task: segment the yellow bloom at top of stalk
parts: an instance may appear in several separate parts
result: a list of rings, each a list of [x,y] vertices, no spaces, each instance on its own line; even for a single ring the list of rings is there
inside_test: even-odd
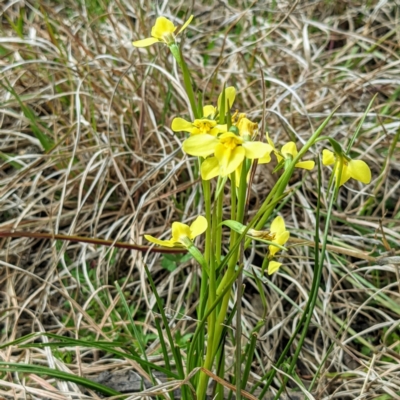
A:
[[[323,153],[323,157],[322,161],[324,165],[330,165],[334,164],[333,172],[334,172],[336,179],[336,185],[341,186],[344,184],[350,179],[352,178],[366,184],[370,183],[371,179],[371,172],[369,167],[364,161],[360,160],[353,160],[349,157],[343,154],[339,155],[328,150],[324,148]],[[339,180],[339,175],[340,177],[340,183]]]
[[[158,42],[162,42],[170,46],[176,42],[176,36],[178,35],[189,25],[193,18],[193,14],[190,17],[181,28],[176,35],[174,33],[177,28],[170,20],[164,17],[158,17],[154,26],[152,27],[151,34],[152,37],[133,42],[132,44],[136,47],[146,47]]]
[[[208,224],[206,218],[202,216],[198,216],[194,222],[189,226],[185,224],[178,222],[174,222],[172,225],[172,238],[168,240],[161,240],[154,237],[150,235],[143,235],[147,240],[158,245],[166,247],[188,247],[188,244],[192,241],[198,236],[205,232],[207,228]]]
[[[280,152],[274,145],[268,134],[267,135],[267,140],[273,149],[275,155],[277,159],[278,163],[285,159],[290,159],[288,160],[294,159],[298,153],[295,142],[289,142],[282,146]],[[301,161],[295,164],[295,167],[304,169],[309,170],[313,169],[315,165],[314,161],[308,160],[310,161]]]

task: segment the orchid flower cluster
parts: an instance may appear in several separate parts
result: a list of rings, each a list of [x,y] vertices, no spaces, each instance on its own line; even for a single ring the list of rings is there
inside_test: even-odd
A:
[[[253,240],[263,243],[266,252],[262,272],[266,269],[269,275],[276,273],[282,264],[276,260],[279,251],[283,250],[290,237],[283,218],[279,215],[272,218],[279,203],[287,194],[286,189],[295,168],[313,170],[316,162],[302,159],[311,146],[321,140],[329,141],[334,151],[323,149],[322,164],[334,167],[330,184],[336,191],[351,178],[367,184],[371,179],[370,169],[364,161],[351,159],[334,139],[320,135],[323,129],[316,132],[299,151],[295,142],[291,141],[277,149],[268,133],[260,132],[258,122],[250,120],[245,114],[234,109],[236,90],[233,86],[224,87],[215,105],[210,104],[202,106],[194,94],[191,76],[176,38],[192,21],[192,15],[175,34],[178,28],[166,17],[158,17],[149,38],[133,42],[136,47],[146,47],[159,42],[168,46],[182,71],[185,88],[192,108],[193,121],[178,117],[173,119],[171,127],[174,132],[185,132],[187,136],[181,146],[186,155],[198,157],[204,198],[205,216],[198,216],[190,226],[179,222],[172,223],[172,239],[162,240],[149,235],[144,235],[148,241],[160,246],[187,249],[201,266],[201,282],[198,318],[207,320],[208,344],[203,350],[205,354],[203,358],[201,345],[192,343],[189,350],[188,363],[188,372],[199,366],[211,370],[217,357],[232,288],[243,267],[243,252]],[[251,172],[260,164],[271,163],[273,154],[278,164],[274,171],[284,170],[274,188],[251,220],[246,220],[246,203],[251,183]],[[202,372],[196,382],[198,399],[204,399],[208,380],[208,376]],[[230,220],[224,220],[223,204],[226,194],[223,189],[230,178]],[[230,227],[229,253],[224,255],[222,226]],[[203,252],[195,246],[195,238],[204,233],[206,237]],[[210,185],[213,179],[217,180],[215,185]],[[268,229],[265,224],[272,219]]]
[[[271,159],[271,152],[275,154],[278,163],[285,159],[294,158],[298,153],[294,142],[286,143],[279,152],[267,134],[266,139],[268,143],[254,140],[258,135],[258,124],[249,120],[244,113],[235,112],[231,119],[231,124],[228,130],[228,124],[219,124],[216,119],[220,112],[223,95],[221,94],[218,99],[218,106],[207,105],[203,107],[203,117],[191,122],[179,117],[173,119],[171,128],[175,132],[183,131],[189,133],[190,137],[183,141],[182,149],[186,154],[199,157],[201,165],[201,178],[206,181],[216,177],[227,178],[235,174],[235,183],[238,187],[243,164],[247,160],[251,162],[257,160],[259,164],[269,163]],[[176,222],[172,223],[172,240],[161,240],[149,235],[145,235],[146,240],[159,245],[169,247],[189,247],[187,239],[193,239],[207,229],[207,220],[200,215],[190,227],[187,225]],[[288,240],[290,235],[286,230],[284,221],[281,216],[277,216],[271,224],[270,232],[266,237],[270,239],[268,273],[272,274],[278,270],[281,264],[272,260],[274,256]],[[236,96],[236,91],[234,87],[227,87],[225,91],[225,107],[230,111]],[[314,161],[303,161],[294,165],[299,168],[312,169],[315,165]],[[262,233],[258,233],[253,229],[247,236],[257,240],[265,238]],[[243,227],[236,227],[232,229],[243,230]]]

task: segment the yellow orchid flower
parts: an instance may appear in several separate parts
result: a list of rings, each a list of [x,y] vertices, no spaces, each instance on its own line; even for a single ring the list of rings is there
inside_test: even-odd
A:
[[[296,157],[298,153],[295,142],[289,142],[282,146],[281,151],[278,151],[269,137],[268,132],[266,136],[268,142],[271,146],[277,159],[278,163],[285,159],[292,159]],[[301,161],[295,164],[295,167],[304,169],[309,170],[313,169],[315,165],[315,162],[310,160],[311,161]]]
[[[271,237],[274,237],[271,241],[278,244],[282,246],[286,243],[290,236],[289,231],[286,231],[284,219],[280,216],[277,216],[273,221],[271,225],[270,232]],[[269,249],[269,256],[272,257],[281,249],[278,247],[270,244]]]
[[[189,132],[191,135],[208,134],[215,136],[218,134],[227,130],[227,125],[220,125],[215,121],[210,119],[204,118],[200,119],[196,119],[192,122],[189,122],[182,118],[177,117],[173,119],[171,127],[174,132],[178,132],[182,131]]]
[[[324,165],[330,165],[334,164],[333,172],[334,172],[336,179],[336,184],[341,186],[347,182],[351,178],[352,178],[366,184],[370,183],[371,179],[371,172],[369,167],[364,161],[360,160],[353,160],[348,157],[344,155],[340,156],[324,148],[323,153],[323,157],[322,161]],[[340,182],[338,182],[339,178],[340,174]],[[339,173],[341,168],[341,174]]]
[[[226,177],[236,170],[241,164],[245,158],[252,159],[257,159],[263,157],[270,149],[269,145],[265,143],[259,142],[246,141],[241,137],[232,132],[226,132],[217,137],[208,134],[192,136],[187,139],[183,142],[183,150],[188,154],[196,156],[207,157],[214,153],[214,157],[207,158],[201,165],[201,175],[204,180],[208,180],[217,176]]]
[[[277,271],[282,264],[274,260],[273,259],[276,253],[282,249],[277,245],[282,246],[288,241],[290,236],[290,232],[286,231],[284,220],[281,216],[277,216],[272,222],[271,226],[269,231],[261,231],[253,229],[249,229],[248,236],[256,240],[265,240],[276,244],[277,246],[271,244],[269,245],[268,264],[268,274],[270,275]],[[232,222],[228,226],[233,226]]]
[[[178,35],[189,25],[193,18],[193,14],[190,17],[181,28],[176,35],[174,33],[177,28],[170,20],[164,17],[158,17],[154,26],[152,27],[151,34],[152,37],[133,42],[132,44],[136,47],[146,47],[158,42],[162,42],[170,46],[176,42],[176,36]]]
[[[290,236],[289,231],[286,231],[284,220],[281,216],[277,216],[273,221],[271,225],[270,232],[269,234],[273,237],[272,242],[276,243],[282,246],[286,243]],[[270,260],[268,266],[268,274],[270,275],[277,271],[281,265],[278,261],[271,260],[280,249],[279,247],[273,245],[269,245],[269,256]]]
[[[283,217],[277,216],[272,223],[269,231],[263,231],[252,229],[248,229],[247,236],[253,239],[265,242],[272,243],[274,244],[269,244],[269,253],[266,259],[268,263],[268,274],[270,275],[276,272],[282,264],[274,260],[273,259],[276,253],[283,248],[285,250],[284,244],[288,241],[290,234],[286,229]],[[234,231],[240,234],[242,234],[247,227],[237,221],[231,220],[222,221],[222,224],[227,226]]]
[[[185,224],[178,222],[172,223],[172,238],[168,240],[161,240],[154,237],[150,235],[144,235],[145,239],[151,242],[161,246],[168,247],[186,247],[198,236],[205,232],[207,228],[208,224],[206,218],[202,216],[198,216],[194,222],[189,226]]]
[[[295,142],[288,142],[281,148],[281,152],[282,156],[286,159],[292,159],[296,157],[298,153]],[[314,161],[308,160],[310,161],[301,161],[295,164],[295,167],[304,169],[309,170],[313,169],[315,165]]]

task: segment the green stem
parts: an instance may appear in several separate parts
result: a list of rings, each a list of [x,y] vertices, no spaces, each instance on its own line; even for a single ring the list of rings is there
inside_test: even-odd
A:
[[[212,336],[210,336],[208,342],[213,344],[212,346],[208,346],[207,349],[206,360],[204,366],[207,369],[211,369],[213,364],[214,359],[217,353],[225,321],[231,293],[231,288],[234,282],[231,278],[235,275],[235,271],[239,257],[239,248],[237,245],[237,240],[241,241],[242,239],[235,231],[231,230],[230,250],[235,249],[233,254],[230,258],[228,265],[227,271],[220,285],[224,285],[226,281],[231,282],[222,300],[221,306],[219,311],[215,325],[215,329]],[[241,219],[237,222],[243,222],[247,189],[247,184],[246,180],[247,176],[247,165],[245,165],[242,170],[239,188],[237,197],[236,190],[236,180],[235,173],[232,173],[231,178],[231,219],[236,220]],[[202,385],[207,386],[208,376],[206,375],[201,377]]]
[[[227,285],[222,289],[220,293],[216,298],[213,304],[208,308],[206,313],[204,317],[200,322],[197,327],[192,340],[192,344],[189,349],[188,356],[189,361],[193,356],[195,346],[201,332],[204,328],[208,316],[212,313],[225,297],[227,293],[230,293],[230,288],[237,278],[237,277],[242,270],[242,268],[239,268],[227,283]],[[208,381],[208,376],[201,371],[199,384],[197,388],[197,400],[203,400],[205,397]],[[204,366],[205,369],[209,369],[212,367],[205,363]],[[214,346],[210,346],[206,349],[211,348]]]
[[[208,225],[205,234],[205,244],[204,257],[207,265],[210,265],[210,261],[212,249],[212,223],[211,200],[211,196],[210,181],[202,180],[203,193],[204,197],[205,212]]]
[[[202,181],[206,217],[208,225],[205,235],[206,236],[205,243],[204,257],[206,265],[210,265],[211,243],[211,222],[211,200],[210,181]],[[207,289],[208,285],[209,271],[204,270],[202,268],[199,306],[197,309],[198,315],[198,319],[202,319],[204,315],[206,307],[207,301]],[[200,158],[200,165],[202,161]]]
[[[195,98],[190,71],[187,66],[181,50],[176,44],[170,45],[170,49],[177,62],[181,69],[183,75],[183,79],[186,92],[188,96],[193,114],[196,119],[201,118],[200,112]]]
[[[237,282],[237,298],[236,302],[237,306],[236,321],[236,372],[235,370],[236,378],[236,400],[241,400],[242,396],[241,393],[242,385],[241,354],[241,339],[242,335],[241,316],[242,311],[241,307],[243,284],[243,279],[242,274],[239,274]],[[248,191],[247,178],[248,172],[251,167],[251,160],[245,160],[242,166],[238,194],[238,213],[237,218],[238,222],[243,223],[244,221],[244,215],[246,206],[247,192]],[[242,266],[244,255],[244,242],[241,241],[238,264]]]
[[[216,214],[216,228],[215,249],[215,258],[218,265],[221,261],[222,241],[222,227],[221,223],[223,218],[223,204],[224,194],[223,190],[221,190],[218,195],[217,199]]]

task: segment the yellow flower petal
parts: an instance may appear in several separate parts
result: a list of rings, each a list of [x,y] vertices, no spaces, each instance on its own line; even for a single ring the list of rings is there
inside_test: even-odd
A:
[[[195,119],[193,123],[193,124],[196,128],[196,132],[192,132],[192,134],[210,134],[214,136],[219,132],[217,131],[214,132],[213,128],[217,125],[216,121],[204,118],[202,119]]]
[[[348,170],[347,161],[343,161],[343,163],[342,163],[338,161],[335,166],[334,172],[336,179],[336,183],[337,183],[339,179],[339,175],[340,175],[340,179],[339,186],[341,186],[345,184],[351,177]],[[341,175],[340,173],[341,170]]]
[[[279,234],[285,231],[285,224],[284,220],[281,216],[277,216],[272,222],[270,230],[272,233]]]
[[[154,237],[150,235],[144,235],[145,239],[149,241],[150,242],[157,244],[161,246],[168,247],[173,247],[177,244],[172,240],[161,240]]]
[[[227,132],[227,125],[225,124],[222,125],[218,124],[214,126],[209,133],[214,136],[219,135],[217,134],[221,133]]]
[[[273,245],[269,245],[269,253],[270,257],[273,257],[277,252],[281,250],[279,247]],[[276,243],[278,244],[280,244],[275,241],[276,240],[272,241]]]
[[[290,236],[290,234],[288,231],[284,231],[283,233],[277,234],[274,240],[272,240],[272,242],[282,246],[286,243]],[[281,250],[279,247],[273,245],[269,245],[269,253],[270,257],[273,257],[277,252]]]
[[[281,151],[282,155],[286,158],[292,158],[292,159],[296,157],[298,153],[297,150],[296,146],[294,142],[288,142],[282,147]]]
[[[309,170],[313,169],[315,165],[315,162],[313,161],[300,161],[302,162],[298,162],[295,166],[296,168],[300,168],[304,169]]]
[[[283,246],[288,240],[290,236],[290,232],[285,230],[285,231],[278,234],[274,240],[276,243]]]
[[[168,19],[164,17],[158,17],[155,24],[152,28],[151,32],[151,36],[160,40],[164,40],[164,35],[174,33],[174,32],[176,28],[172,22]]]
[[[262,164],[269,163],[271,160],[271,155],[270,155],[273,150],[272,146],[269,144],[267,144],[265,145],[269,147],[268,148],[265,154],[258,160],[258,164]]]
[[[216,157],[210,157],[205,160],[204,161],[201,166],[201,175],[203,180],[209,180],[219,175],[219,163]]]
[[[175,132],[179,132],[183,131],[190,132],[194,129],[193,124],[183,119],[184,118],[174,118],[171,125],[171,129]]]
[[[138,47],[146,47],[151,45],[157,42],[159,42],[159,40],[155,38],[148,38],[132,42],[133,46]]]
[[[276,150],[274,143],[272,141],[269,136],[268,131],[266,134],[267,141],[269,145],[274,149],[272,150]]]
[[[187,28],[187,27],[191,22],[194,16],[195,15],[191,15],[189,18],[184,24],[178,32],[177,35],[180,34],[183,30]]]
[[[216,108],[213,106],[211,105],[207,105],[203,107],[203,117],[209,118],[210,117],[214,117],[214,116],[216,112]]]
[[[225,113],[228,109],[232,109],[231,108],[234,102],[236,94],[236,91],[234,87],[229,87],[225,88]],[[218,109],[221,109],[222,93],[219,95],[218,102]]]
[[[327,165],[325,166],[331,165],[335,163],[335,157],[334,153],[326,149],[324,149],[323,152],[323,156],[322,161],[323,165]]]
[[[283,158],[282,157],[277,150],[273,142],[270,138],[268,133],[267,131],[266,136],[268,143],[272,148],[275,155],[277,159],[278,163],[282,161]]]
[[[364,161],[360,160],[351,160],[348,165],[347,169],[350,176],[354,179],[366,184],[370,183],[371,179],[371,172],[369,167]]]
[[[190,237],[192,240],[206,231],[208,225],[207,220],[206,218],[202,216],[198,216],[194,222],[190,225],[191,236]]]
[[[182,147],[184,151],[188,154],[196,156],[206,157],[214,153],[215,147],[219,144],[219,140],[213,136],[206,134],[201,135],[196,135],[190,137],[184,141]]]
[[[186,238],[190,238],[191,234],[189,226],[180,222],[173,222],[172,225],[172,237],[171,241],[176,242],[182,242],[182,239]]]
[[[268,275],[272,275],[273,273],[277,272],[282,264],[283,263],[281,263],[271,260],[268,265]]]
[[[244,141],[242,138],[236,135],[232,132],[226,132],[222,134],[219,137],[220,142],[224,144],[225,146],[230,148],[232,149],[239,145],[241,145]]]
[[[179,247],[182,245],[188,248],[188,242],[190,246],[190,240],[192,240],[197,236],[203,233],[207,228],[207,220],[202,216],[198,216],[194,222],[189,226],[180,222],[174,222],[172,225],[172,238],[169,240],[161,240],[154,237],[150,235],[145,235],[145,238],[149,241],[156,244],[167,247]]]
[[[215,148],[215,156],[218,160],[220,168],[219,176],[226,177],[237,169],[243,161],[245,156],[245,150],[242,146],[238,146],[233,149],[231,149],[222,144],[218,144]]]
[[[272,258],[280,249],[279,247],[271,245],[269,245],[269,256]]]
[[[257,159],[261,158],[267,154],[265,153],[271,152],[272,150],[271,146],[268,144],[257,141],[253,142],[245,142],[241,145],[245,150],[245,154],[246,158],[251,159]]]

